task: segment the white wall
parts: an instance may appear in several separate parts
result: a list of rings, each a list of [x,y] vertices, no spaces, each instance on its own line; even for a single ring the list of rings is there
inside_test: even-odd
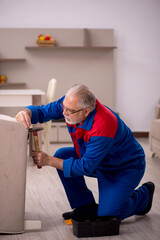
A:
[[[116,88],[116,109],[124,121],[130,126],[133,131],[148,131],[153,114],[154,107],[158,102],[160,95],[160,34],[160,0],[71,0],[47,0],[43,1],[37,0],[0,0],[0,28],[69,28],[113,28],[115,31],[115,43],[118,47],[115,54]]]

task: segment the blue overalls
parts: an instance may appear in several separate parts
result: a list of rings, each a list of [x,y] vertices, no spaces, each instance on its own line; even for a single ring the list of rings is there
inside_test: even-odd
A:
[[[128,217],[136,214],[144,210],[148,203],[149,199],[149,192],[146,186],[143,186],[135,190],[144,174],[145,168],[145,155],[141,146],[134,137],[132,132],[124,123],[115,112],[103,105],[97,100],[96,103],[96,109],[90,113],[86,120],[82,124],[72,125],[67,124],[68,130],[71,136],[74,146],[75,147],[62,148],[57,151],[54,156],[59,158],[64,159],[63,166],[63,171],[57,170],[72,209],[90,203],[95,202],[93,194],[87,187],[83,176],[96,177],[98,182],[99,195],[98,216],[107,216],[114,215],[122,219],[122,220]],[[59,119],[64,118],[62,109],[60,103],[63,101],[64,97],[59,100],[43,106],[31,106],[27,107],[32,111],[32,124],[45,122],[54,119]]]

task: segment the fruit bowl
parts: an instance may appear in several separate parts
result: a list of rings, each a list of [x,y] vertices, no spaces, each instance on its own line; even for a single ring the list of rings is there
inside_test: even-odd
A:
[[[36,43],[41,46],[55,46],[55,40],[37,40]]]
[[[38,45],[43,46],[55,46],[56,42],[54,38],[52,38],[49,34],[44,37],[41,33],[38,37],[37,41],[36,42]]]

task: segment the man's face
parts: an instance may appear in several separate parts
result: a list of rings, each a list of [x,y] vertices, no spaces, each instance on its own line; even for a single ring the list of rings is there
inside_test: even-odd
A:
[[[67,94],[63,102],[63,114],[65,118],[66,123],[71,124],[75,124],[82,123],[87,117],[90,112],[90,110],[89,108],[85,108],[83,109],[78,106],[78,98],[73,95],[71,95]]]

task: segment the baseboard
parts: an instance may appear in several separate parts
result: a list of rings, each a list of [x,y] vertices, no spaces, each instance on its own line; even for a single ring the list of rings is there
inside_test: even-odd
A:
[[[133,132],[134,136],[137,138],[148,138],[149,136],[149,132]]]

